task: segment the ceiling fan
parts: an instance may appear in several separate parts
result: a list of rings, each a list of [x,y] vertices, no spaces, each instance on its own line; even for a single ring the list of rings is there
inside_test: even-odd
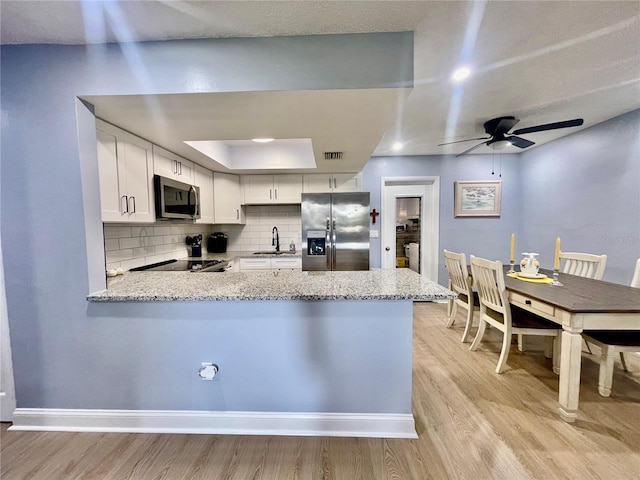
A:
[[[475,138],[439,144],[438,146],[448,145],[475,140],[486,140],[456,155],[458,157],[469,153],[483,145],[491,146],[494,149],[501,150],[510,144],[522,149],[526,148],[536,143],[516,135],[579,126],[583,124],[584,120],[580,118],[576,119],[534,126],[520,129],[509,132],[520,120],[512,116],[504,116],[489,120],[484,123],[484,128],[489,137],[485,137]]]

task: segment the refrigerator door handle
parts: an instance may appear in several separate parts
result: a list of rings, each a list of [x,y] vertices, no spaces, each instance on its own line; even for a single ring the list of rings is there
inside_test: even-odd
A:
[[[326,266],[326,270],[331,270],[332,268],[332,251],[331,242],[330,231],[327,227],[326,234],[325,244]],[[327,219],[327,223],[329,223],[329,219]]]
[[[332,265],[331,270],[336,270],[337,265],[336,250],[336,235],[335,230],[333,230],[332,235]]]

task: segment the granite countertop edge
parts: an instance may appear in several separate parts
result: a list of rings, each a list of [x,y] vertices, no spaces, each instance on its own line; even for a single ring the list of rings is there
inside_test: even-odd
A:
[[[129,272],[117,277],[107,279],[107,289],[87,295],[86,299],[91,302],[185,302],[214,301],[218,302],[235,301],[276,301],[281,300],[300,301],[347,300],[405,300],[422,301],[447,300],[458,297],[454,292],[408,269],[386,270],[376,270],[353,272],[328,272],[272,271],[210,273],[170,272]]]

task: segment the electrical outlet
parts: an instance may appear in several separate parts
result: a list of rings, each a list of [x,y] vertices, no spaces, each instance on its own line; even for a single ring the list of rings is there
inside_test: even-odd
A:
[[[370,238],[379,238],[379,230],[370,230]]]

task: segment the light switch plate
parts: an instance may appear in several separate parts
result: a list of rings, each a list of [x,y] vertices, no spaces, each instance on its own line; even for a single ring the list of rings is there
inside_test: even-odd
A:
[[[379,230],[370,230],[370,238],[379,238]]]

